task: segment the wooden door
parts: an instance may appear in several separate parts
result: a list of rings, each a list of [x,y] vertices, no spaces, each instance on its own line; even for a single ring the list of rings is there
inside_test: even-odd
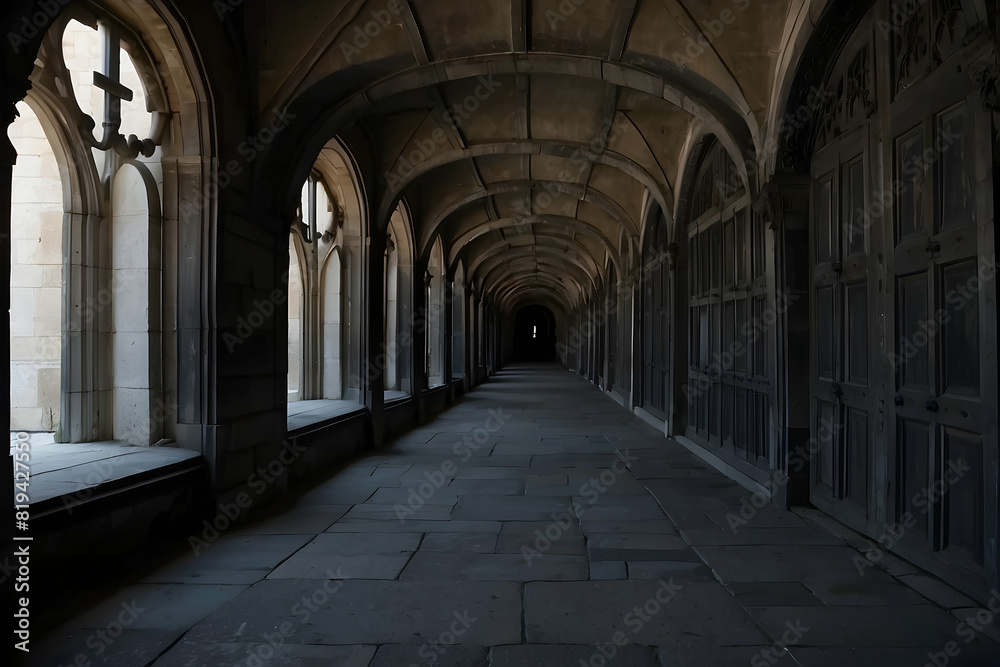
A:
[[[876,477],[874,434],[878,406],[873,384],[879,373],[878,347],[872,333],[879,316],[877,309],[877,272],[872,259],[871,218],[866,216],[866,189],[869,180],[861,130],[851,137],[840,140],[817,155],[813,163],[814,190],[812,200],[811,265],[813,269],[811,292],[811,328],[815,333],[811,341],[811,420],[819,448],[812,470],[812,501],[861,531],[871,530],[877,518],[875,489],[885,482]]]
[[[893,117],[891,177],[901,184],[887,234],[891,242],[890,267],[894,328],[887,361],[894,388],[890,403],[889,498],[892,521],[913,525],[900,543],[903,550],[971,588],[996,578],[997,499],[996,494],[997,335],[996,331],[993,221],[992,124],[969,80],[939,72],[931,77],[937,87],[933,99],[899,101]]]

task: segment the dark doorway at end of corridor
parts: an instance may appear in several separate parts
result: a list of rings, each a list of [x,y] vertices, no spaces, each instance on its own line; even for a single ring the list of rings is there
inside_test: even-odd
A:
[[[557,361],[556,350],[556,334],[555,317],[551,310],[543,306],[531,305],[520,309],[516,314],[514,319],[513,342],[513,357],[515,361],[549,362]]]

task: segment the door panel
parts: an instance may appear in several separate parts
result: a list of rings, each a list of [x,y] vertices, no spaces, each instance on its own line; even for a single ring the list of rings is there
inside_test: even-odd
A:
[[[993,214],[992,153],[980,145],[993,139],[990,119],[966,81],[941,73],[924,85],[936,87],[933,99],[910,92],[899,94],[898,110],[889,114],[884,172],[873,176],[892,196],[883,214],[867,219],[863,212],[872,210],[871,167],[882,162],[867,138],[880,134],[867,125],[842,135],[813,158],[811,320],[814,331],[811,364],[812,420],[820,441],[812,476],[812,502],[848,524],[873,536],[885,532],[878,520],[910,526],[894,547],[902,554],[972,591],[997,578],[996,426],[997,346],[994,280],[983,280],[984,266],[993,271],[994,236],[990,222]],[[874,394],[879,382],[886,383],[884,401]],[[822,427],[832,422],[832,434]]]
[[[876,467],[873,449],[876,402],[869,385],[873,362],[873,291],[868,229],[865,211],[867,177],[859,132],[814,162],[815,186],[813,204],[814,222],[812,300],[814,331],[812,369],[813,423],[829,435],[821,442],[817,469],[813,475],[813,497],[818,506],[838,514],[841,519],[858,529],[870,529],[875,517],[878,496],[872,491]]]

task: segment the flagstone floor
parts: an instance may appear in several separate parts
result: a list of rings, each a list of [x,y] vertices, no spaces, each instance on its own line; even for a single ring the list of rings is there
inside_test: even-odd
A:
[[[160,667],[235,665],[300,665],[361,667],[460,666],[622,667],[767,665],[821,667],[1000,665],[996,626],[969,625],[980,605],[890,555],[871,568],[857,565],[863,541],[815,511],[786,512],[769,505],[732,521],[752,496],[677,443],[659,436],[580,377],[551,365],[509,368],[430,423],[405,434],[391,446],[362,457],[255,522],[240,525],[149,572],[134,575],[97,604],[36,643],[29,665],[154,665]]]

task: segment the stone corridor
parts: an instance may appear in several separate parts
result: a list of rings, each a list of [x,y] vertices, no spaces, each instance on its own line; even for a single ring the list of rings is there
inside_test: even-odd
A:
[[[155,571],[131,576],[102,602],[37,642],[31,665],[152,665],[166,667],[230,665],[403,666],[662,666],[798,665],[814,667],[910,665],[1000,665],[996,632],[980,623],[992,613],[891,555],[863,557],[872,546],[817,512],[755,507],[753,495],[674,442],[661,437],[582,378],[552,365],[509,368],[435,419],[347,465],[324,482],[292,496],[281,508],[208,538]]]

